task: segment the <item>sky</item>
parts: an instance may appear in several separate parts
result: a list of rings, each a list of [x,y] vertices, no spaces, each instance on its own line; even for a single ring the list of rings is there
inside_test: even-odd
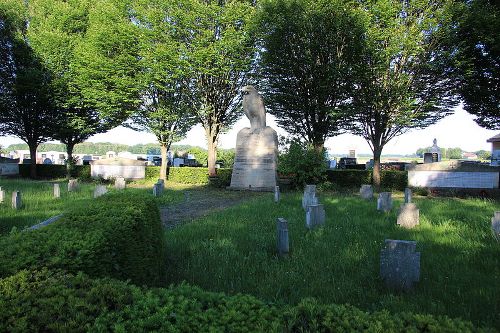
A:
[[[444,148],[450,148],[459,147],[466,151],[491,150],[491,144],[485,141],[496,135],[499,131],[487,130],[480,127],[473,121],[474,117],[465,111],[460,106],[455,109],[455,113],[424,129],[413,130],[395,138],[387,144],[382,154],[398,154],[405,155],[415,153],[417,149],[432,146],[433,139],[436,138],[438,146]],[[154,135],[143,132],[138,132],[122,127],[118,127],[105,133],[95,135],[87,141],[94,142],[109,142],[130,145],[150,143],[156,143]],[[343,154],[347,155],[350,149],[355,149],[357,154],[371,154],[371,150],[365,140],[361,137],[348,134],[343,134],[326,140],[325,146],[331,154]],[[234,148],[236,143],[236,134],[244,127],[250,127],[249,120],[244,116],[226,133],[221,135],[220,148]],[[176,144],[187,144],[206,148],[206,139],[201,125],[197,125],[188,132],[186,138]],[[272,115],[267,114],[267,125],[275,129],[279,135],[286,136],[286,132],[277,126]],[[0,137],[0,145],[4,147],[14,143],[23,143],[20,139],[13,137]]]

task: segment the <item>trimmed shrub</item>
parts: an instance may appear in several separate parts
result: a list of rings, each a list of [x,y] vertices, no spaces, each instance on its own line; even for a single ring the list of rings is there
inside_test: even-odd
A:
[[[174,182],[186,184],[209,184],[208,175],[208,168],[202,167],[170,167],[169,172],[168,179]]]
[[[145,179],[148,180],[156,180],[160,178],[160,167],[158,166],[147,166],[145,169]]]
[[[217,173],[217,175],[218,176],[209,178],[210,187],[211,186],[218,188],[225,188],[228,186],[230,186],[232,174],[232,169],[228,168],[218,168],[220,169],[216,169]]]
[[[354,188],[358,188],[363,184],[371,184],[372,170],[327,170],[326,174],[327,176],[327,180],[332,183],[341,187]],[[404,190],[408,183],[408,175],[406,171],[397,171],[387,170],[385,171],[381,171],[381,188],[389,190]]]
[[[295,306],[279,307],[261,302],[253,297],[244,295],[228,296],[221,293],[206,292],[185,284],[166,288],[145,290],[121,281],[108,278],[92,279],[81,273],[76,275],[45,269],[41,271],[22,271],[13,276],[0,280],[0,331],[67,331],[76,332],[97,331],[140,332],[151,331],[174,332],[348,332],[356,331],[377,332],[468,332],[495,331],[475,328],[471,323],[446,317],[406,313],[392,314],[385,311],[370,314],[351,306],[323,305],[310,298]]]
[[[49,179],[66,178],[66,165],[48,164],[36,164],[37,177]],[[90,165],[75,165],[72,172],[71,176],[75,178],[86,179],[90,179]],[[19,164],[19,170],[20,176],[24,178],[30,178],[30,164]]]
[[[4,277],[13,274],[22,269],[37,269],[44,267],[64,269],[71,272],[82,271],[92,276],[107,276],[123,279],[129,279],[137,284],[156,285],[163,285],[166,270],[165,263],[165,246],[159,212],[153,198],[141,198],[123,193],[116,193],[107,195],[91,201],[85,200],[71,208],[56,222],[37,231],[19,232],[0,238],[0,276]]]

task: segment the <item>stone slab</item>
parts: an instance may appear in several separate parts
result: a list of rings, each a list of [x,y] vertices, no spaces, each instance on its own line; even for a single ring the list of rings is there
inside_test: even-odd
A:
[[[280,256],[284,256],[288,254],[289,252],[289,244],[288,223],[284,218],[277,218],[276,226],[277,230],[277,249],[278,253]]]
[[[380,210],[385,212],[389,212],[392,208],[393,203],[392,198],[392,193],[390,192],[381,192],[377,201],[377,210]]]
[[[443,171],[408,171],[408,184],[413,187],[447,188],[483,188],[488,189],[499,188],[499,177],[500,173],[496,172],[465,172]]]
[[[53,184],[53,194],[54,198],[59,198],[61,197],[60,188],[60,184]]]
[[[94,190],[93,197],[96,198],[97,198],[107,193],[107,187],[104,185],[96,185],[95,189]]]
[[[316,205],[320,202],[316,196],[316,185],[306,185],[304,189],[304,192],[302,200],[302,206],[304,210],[308,210],[306,209],[311,205]]]
[[[361,186],[360,190],[360,194],[361,198],[368,200],[372,199],[374,193],[372,185],[365,184]]]
[[[404,195],[404,199],[405,201],[403,202],[407,203],[411,203],[412,201],[412,190],[409,188],[405,188]]]
[[[389,289],[401,291],[408,291],[412,289],[416,282],[418,282],[420,278],[420,252],[415,252],[416,248],[416,241],[395,240],[385,239],[385,248],[381,250],[380,259],[380,276],[381,278]]]
[[[11,200],[12,208],[15,209],[20,209],[22,206],[22,199],[21,192],[19,191],[15,191],[13,192],[12,193],[12,202]]]
[[[31,231],[40,229],[46,226],[55,222],[60,219],[63,215],[64,214],[60,214],[60,215],[55,216],[48,219],[40,223],[25,229],[22,231]]]
[[[274,195],[274,202],[277,203],[280,201],[280,188],[279,186],[275,186]]]
[[[124,177],[116,177],[115,179],[115,183],[114,185],[115,189],[121,190],[126,188],[126,182]]]
[[[310,230],[311,230],[317,227],[325,224],[325,213],[324,206],[321,204],[317,204],[313,205],[309,205],[307,210],[306,213],[306,228]]]
[[[78,180],[76,179],[70,179],[68,182],[68,192],[71,192],[77,190],[78,186]]]
[[[419,210],[416,205],[417,204],[411,203],[401,204],[398,214],[397,220],[397,224],[405,228],[412,228],[419,224]]]
[[[496,211],[494,214],[494,215],[491,220],[491,228],[493,235],[497,241],[500,241],[500,211]]]

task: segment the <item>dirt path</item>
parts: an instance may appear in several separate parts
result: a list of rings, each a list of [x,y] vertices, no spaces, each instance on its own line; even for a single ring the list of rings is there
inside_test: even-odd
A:
[[[160,208],[161,220],[166,229],[171,229],[181,224],[188,223],[197,218],[208,214],[215,211],[222,210],[228,207],[233,206],[262,194],[255,192],[231,191],[206,189],[202,190],[183,190],[184,198],[183,202],[167,207]]]

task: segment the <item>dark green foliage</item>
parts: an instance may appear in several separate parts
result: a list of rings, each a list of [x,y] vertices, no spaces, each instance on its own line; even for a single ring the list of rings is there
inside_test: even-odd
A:
[[[147,166],[145,170],[145,179],[148,180],[156,180],[160,178],[160,167],[156,166]]]
[[[312,299],[305,300],[296,306],[279,307],[264,303],[251,296],[242,295],[228,296],[221,293],[212,293],[184,284],[163,289],[144,290],[130,284],[108,278],[92,279],[81,273],[74,275],[58,271],[43,270],[39,271],[22,271],[15,275],[0,281],[0,331],[67,331],[76,332],[99,331],[138,332],[154,331],[173,332],[287,332],[378,331],[382,329],[394,332],[481,332],[469,322],[442,317],[406,313],[393,315],[385,312],[366,313],[352,306],[322,305]]]
[[[170,167],[169,170],[168,180],[179,183],[188,184],[208,184],[208,169],[201,167]]]
[[[14,233],[8,236],[0,238],[0,276],[4,277],[13,274],[22,269],[47,267],[64,269],[73,272],[83,271],[92,276],[107,276],[123,279],[129,279],[137,284],[158,285],[163,283],[166,270],[164,256],[164,240],[157,206],[152,198],[135,196],[124,193],[106,195],[92,201],[81,201],[73,205],[60,220],[38,231]]]
[[[225,188],[228,186],[230,186],[232,174],[232,169],[228,168],[218,168],[217,171],[217,176],[215,177],[210,177],[209,182],[210,186],[216,187],[219,188]]]
[[[371,184],[372,170],[327,170],[326,173],[328,181],[341,187],[348,187],[353,188],[359,187],[363,184]],[[398,171],[386,170],[381,172],[381,188],[389,190],[404,190],[407,186],[408,182],[407,173],[406,171]]]
[[[322,182],[325,180],[326,162],[324,151],[319,152],[314,149],[312,145],[293,140],[289,144],[279,156],[278,171],[282,176],[289,177],[292,179],[292,186],[301,187],[307,184],[317,184]]]
[[[36,164],[37,175],[39,178],[48,179],[55,179],[62,178],[66,177],[66,171],[67,173],[66,165],[60,165]],[[83,180],[90,180],[90,165],[77,165],[73,167],[71,176]],[[24,178],[30,177],[30,165],[24,164],[20,164],[19,167],[20,176]]]

